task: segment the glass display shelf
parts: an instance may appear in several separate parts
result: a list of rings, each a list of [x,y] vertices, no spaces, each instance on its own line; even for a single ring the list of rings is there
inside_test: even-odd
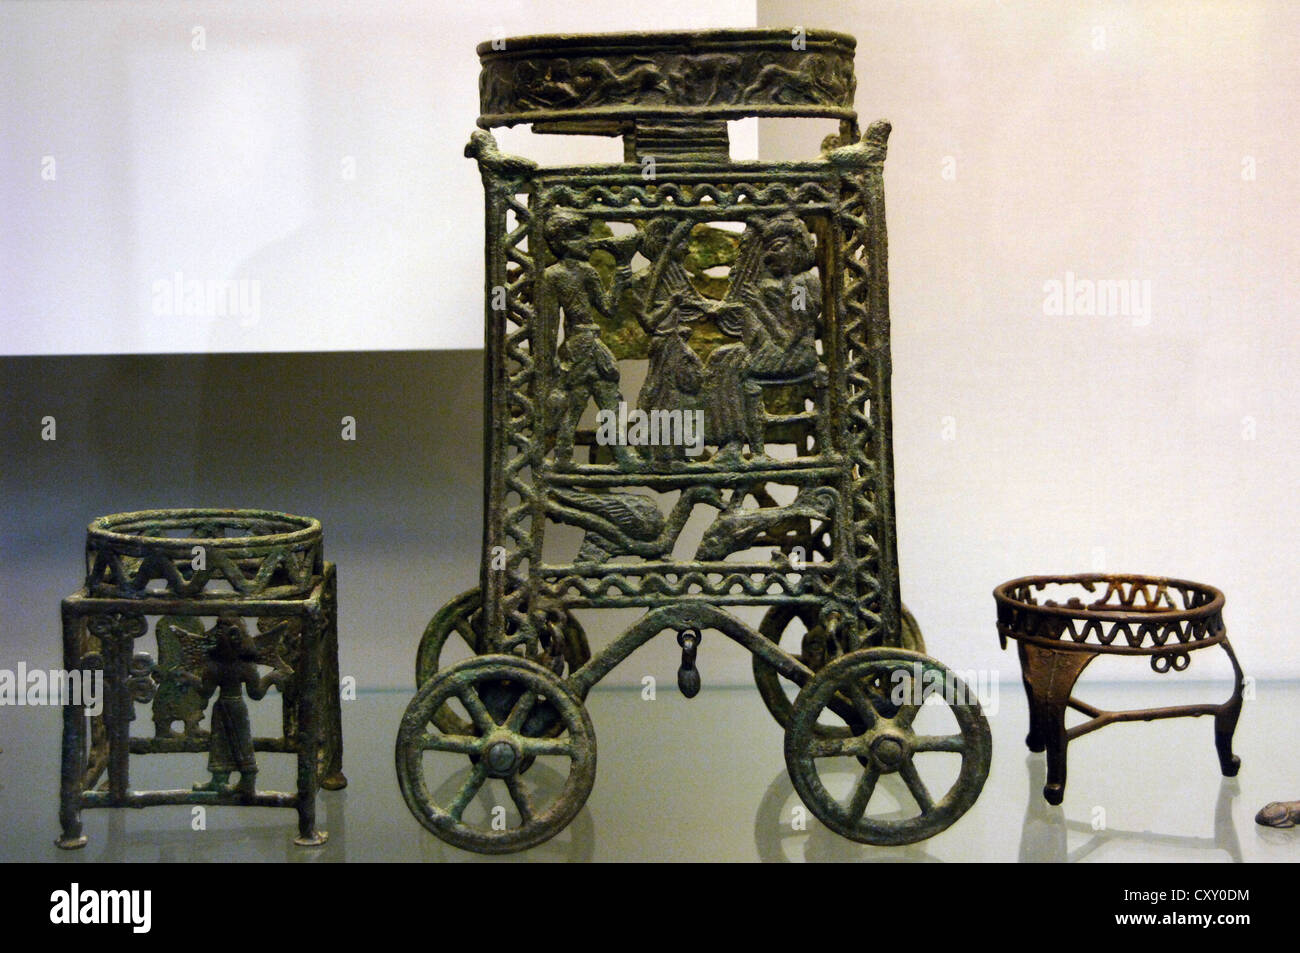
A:
[[[576,820],[552,841],[514,856],[481,856],[448,847],[422,829],[402,803],[394,771],[393,732],[411,693],[404,691],[363,692],[343,706],[347,790],[320,793],[318,811],[329,842],[313,850],[294,846],[292,817],[272,808],[209,808],[200,820],[189,807],[87,811],[84,819],[89,846],[73,854],[56,849],[60,710],[48,707],[5,707],[0,716],[0,860],[72,863],[125,861],[278,862],[448,862],[717,861],[970,862],[974,861],[1175,862],[1294,861],[1300,844],[1300,832],[1259,828],[1252,818],[1262,804],[1300,792],[1300,758],[1293,755],[1292,715],[1300,704],[1300,683],[1258,682],[1246,704],[1236,746],[1243,766],[1237,779],[1221,778],[1214,755],[1212,718],[1120,726],[1076,742],[1070,753],[1070,783],[1063,807],[1050,807],[1042,798],[1044,756],[1026,751],[1027,712],[1019,684],[1000,683],[988,714],[994,737],[993,765],[983,794],[965,817],[940,835],[908,847],[869,847],[843,840],[805,812],[786,774],[780,730],[752,688],[708,686],[700,694],[688,701],[662,679],[652,701],[640,689],[598,688],[587,699],[599,744],[595,790]],[[1101,703],[1118,707],[1179,704],[1223,687],[1186,679],[1179,684],[1093,682],[1088,690]],[[140,760],[141,783],[203,779],[203,756],[172,755]],[[292,757],[267,756],[266,782],[292,776]],[[548,769],[539,761],[532,783],[546,785]],[[885,780],[880,797],[907,799]],[[491,810],[488,789],[469,810]]]

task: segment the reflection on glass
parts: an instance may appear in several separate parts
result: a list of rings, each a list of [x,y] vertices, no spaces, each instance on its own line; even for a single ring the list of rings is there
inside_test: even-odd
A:
[[[901,847],[882,847],[858,844],[830,831],[807,810],[797,795],[787,771],[783,769],[776,773],[765,792],[755,816],[754,839],[759,859],[766,862],[942,863],[917,843]],[[891,799],[897,810],[877,812],[878,819],[901,819],[912,814],[910,793],[902,779],[896,775],[885,775],[880,780],[878,788],[882,800]]]
[[[1110,828],[1092,820],[1069,820],[1062,808],[1049,805],[1041,794],[1046,778],[1046,764],[1043,758],[1031,756],[1027,760],[1029,789],[1018,858],[1020,862],[1074,863],[1088,860],[1111,844],[1129,844],[1169,847],[1187,851],[1189,860],[1202,861],[1206,851],[1225,851],[1233,863],[1242,863],[1243,857],[1230,810],[1240,789],[1236,779],[1221,778],[1213,815],[1214,833],[1209,837],[1165,834],[1149,831],[1134,831]],[[1072,851],[1069,846],[1070,833],[1086,835],[1086,840]]]

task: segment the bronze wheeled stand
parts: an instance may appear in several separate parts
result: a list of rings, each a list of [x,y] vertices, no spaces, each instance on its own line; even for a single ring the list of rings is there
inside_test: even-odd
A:
[[[88,529],[85,585],[62,603],[64,669],[80,682],[102,679],[102,712],[88,714],[84,691],[64,699],[59,848],[74,849],[85,845],[80,812],[85,808],[172,805],[227,805],[293,808],[298,813],[298,845],[316,846],[327,836],[316,828],[315,801],[318,788],[344,788],[337,655],[337,609],[334,565],[324,561],[319,521],[265,510],[189,509],[123,513],[94,520]],[[209,779],[184,789],[141,791],[131,788],[129,768],[132,755],[207,752]],[[259,790],[255,752],[287,752],[297,756],[297,791],[292,793]],[[274,686],[283,696],[281,737],[254,737],[244,696],[259,700]],[[131,732],[137,705],[148,706],[152,737]],[[152,632],[157,655],[137,648]],[[246,627],[255,618],[255,634]]]
[[[927,654],[901,603],[894,524],[887,270],[883,178],[888,122],[860,130],[853,106],[855,40],[842,34],[797,29],[516,38],[479,46],[481,114],[466,153],[478,162],[485,189],[486,339],[485,527],[480,586],[438,611],[419,646],[416,693],[400,725],[394,760],[403,798],[419,822],[448,844],[489,854],[521,850],[550,839],[578,815],[594,783],[597,741],[584,704],[588,691],[645,642],[671,632],[682,652],[677,684],[688,699],[699,692],[711,645],[729,638],[752,653],[758,690],[785,734],[784,755],[793,785],[810,811],[830,829],[861,844],[906,845],[944,831],[976,802],[991,761],[991,733],[978,702],[954,673]],[[820,148],[799,162],[732,161],[727,123],[746,116],[821,119]],[[623,162],[549,167],[501,150],[491,130],[522,124],[538,132],[622,137]],[[582,623],[625,608],[645,611],[593,653]],[[528,769],[548,759],[564,785],[548,791]],[[889,776],[912,802],[895,810],[876,785]],[[474,657],[451,665],[442,650],[454,636]],[[766,613],[756,628],[743,615],[757,607]],[[693,518],[703,525],[698,540],[684,530]]]
[[[1224,595],[1213,587],[1187,581],[1145,576],[1092,575],[1024,577],[1001,585],[993,592],[998,606],[998,634],[1004,649],[1009,638],[1018,642],[1023,681],[1029,704],[1030,727],[1026,742],[1031,752],[1047,751],[1047,781],[1042,792],[1048,803],[1061,804],[1066,780],[1066,752],[1069,741],[1116,722],[1214,715],[1216,746],[1223,776],[1236,776],[1241,760],[1232,753],[1232,739],[1241,710],[1243,673],[1229,643],[1222,617]],[[1156,673],[1181,672],[1190,665],[1190,652],[1218,645],[1227,653],[1235,675],[1232,696],[1224,703],[1106,712],[1071,696],[1073,687],[1085,668],[1100,655],[1145,656]],[[1089,716],[1089,720],[1071,729],[1064,725],[1068,707]],[[1039,602],[1040,595],[1049,588],[1060,597]]]

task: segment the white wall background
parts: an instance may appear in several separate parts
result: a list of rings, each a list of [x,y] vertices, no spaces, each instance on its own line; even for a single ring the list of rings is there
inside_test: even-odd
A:
[[[886,117],[894,123],[885,175],[889,226],[898,518],[904,598],[919,617],[934,655],[954,664],[1015,670],[1014,655],[997,652],[990,589],[1018,575],[1100,569],[1181,576],[1217,585],[1227,596],[1226,621],[1248,672],[1259,677],[1300,676],[1300,637],[1289,609],[1300,523],[1296,466],[1300,450],[1297,322],[1300,186],[1295,144],[1300,128],[1300,7],[1280,2],[862,3],[759,2],[759,25],[824,23],[858,36],[856,107],[865,122]],[[1068,273],[1087,279],[1135,279],[1151,283],[1148,316],[1047,316],[1043,284]],[[770,158],[807,152],[784,128],[759,128],[762,153]],[[1115,662],[1093,672],[1150,678],[1145,666]],[[1212,670],[1197,661],[1186,677]]]
[[[476,44],[490,38],[535,33],[754,25],[752,0],[617,2],[593,4],[542,2],[255,3],[25,3],[0,5],[0,75],[3,79],[0,203],[5,219],[0,277],[1,354],[238,352],[471,348],[483,346],[481,284],[468,279],[482,269],[482,207],[479,175],[462,151],[478,113]],[[193,315],[164,297],[180,273],[182,282],[249,281],[233,314]],[[540,137],[529,153],[544,162],[554,158],[622,159],[617,141]],[[749,123],[738,135],[741,154],[754,155],[756,127]],[[511,130],[500,137],[505,149],[532,136]]]

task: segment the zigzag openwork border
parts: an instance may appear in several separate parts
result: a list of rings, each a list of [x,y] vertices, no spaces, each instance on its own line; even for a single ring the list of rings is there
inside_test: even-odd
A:
[[[535,539],[532,523],[536,517],[537,494],[531,474],[541,450],[536,428],[537,409],[529,396],[535,374],[535,363],[529,342],[536,313],[533,304],[534,261],[525,249],[533,219],[527,201],[512,191],[507,195],[500,219],[493,231],[504,236],[506,302],[504,349],[507,375],[506,392],[506,432],[507,450],[504,468],[506,491],[518,494],[520,502],[504,512],[503,532],[509,541],[505,568],[506,582],[501,604],[506,628],[513,631],[530,631],[525,603],[526,577],[520,566],[534,559]],[[506,234],[507,215],[513,212],[517,226]]]
[[[883,523],[890,501],[878,499],[881,477],[876,460],[879,439],[876,415],[869,411],[879,377],[888,371],[882,366],[881,347],[876,335],[887,332],[873,326],[870,304],[870,270],[868,265],[869,221],[870,216],[865,175],[847,175],[842,179],[841,202],[836,216],[844,242],[844,297],[843,334],[848,355],[846,404],[849,418],[849,454],[855,471],[851,499],[853,545],[857,560],[855,578],[861,639],[871,645],[883,639],[882,623],[883,563],[880,542],[885,536]]]
[[[660,210],[705,207],[709,209],[726,210],[738,207],[772,206],[786,208],[813,206],[829,209],[835,205],[836,197],[831,191],[817,183],[774,183],[766,185],[740,182],[722,187],[706,184],[683,186],[671,183],[649,187],[636,184],[578,187],[561,184],[553,185],[546,189],[547,202],[584,211],[598,205],[607,208],[636,208]]]
[[[626,571],[611,572],[600,577],[542,571],[538,580],[540,593],[574,606],[590,605],[603,606],[622,603],[655,605],[687,598],[706,599],[722,602],[757,604],[789,601],[793,598],[814,596],[825,597],[831,594],[834,578],[832,573],[806,572],[792,574],[785,572],[724,572],[709,570],[674,573],[677,579],[670,579],[664,571],[637,572],[636,567],[627,567]]]
[[[1178,580],[1098,575],[1075,577],[1033,577],[1002,585],[994,592],[998,605],[998,629],[1002,638],[1060,641],[1102,649],[1111,648],[1150,651],[1179,646],[1198,647],[1198,643],[1214,644],[1227,633],[1222,616],[1222,594],[1210,587]],[[1049,586],[1065,586],[1089,595],[1087,603],[1077,597],[1062,604],[1054,600],[1040,601],[1040,594]]]

